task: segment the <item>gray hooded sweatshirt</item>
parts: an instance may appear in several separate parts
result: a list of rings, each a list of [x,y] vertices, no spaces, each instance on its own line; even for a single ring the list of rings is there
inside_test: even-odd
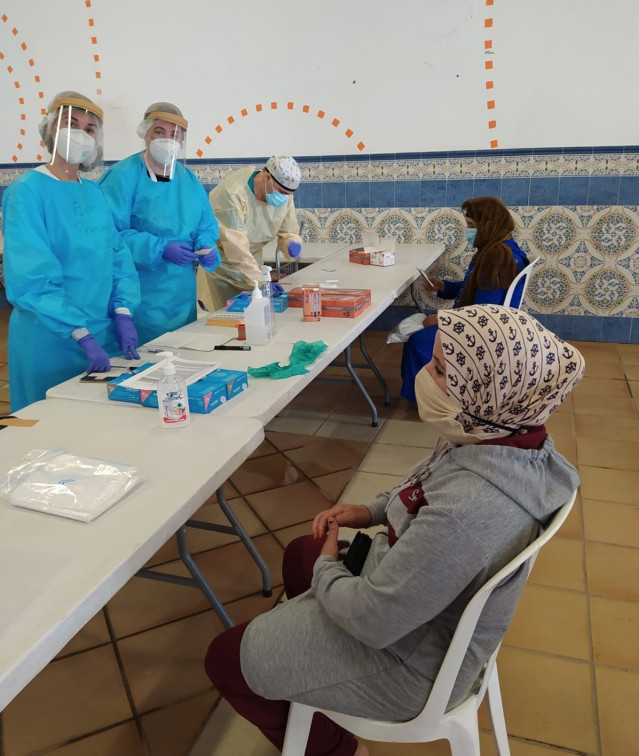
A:
[[[414,467],[401,485],[376,497],[368,506],[372,514],[372,524],[388,523],[390,535],[376,534],[361,575],[355,578],[340,562],[325,554],[316,560],[311,589],[251,621],[244,634],[241,647],[241,667],[250,689],[266,698],[291,700],[359,716],[403,721],[414,717],[423,707],[462,612],[476,591],[489,579],[536,538],[549,516],[568,500],[580,482],[576,469],[555,450],[551,437],[546,437],[540,450],[491,445],[455,446],[429,469],[425,461]],[[494,591],[484,608],[455,685],[448,707],[462,702],[474,686],[482,667],[506,633],[528,573],[524,567]]]

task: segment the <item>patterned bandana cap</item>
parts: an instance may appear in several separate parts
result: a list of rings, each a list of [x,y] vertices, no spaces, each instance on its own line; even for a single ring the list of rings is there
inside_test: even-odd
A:
[[[274,155],[268,159],[265,167],[273,178],[282,186],[287,189],[293,191],[297,189],[301,180],[301,171],[296,161],[292,157],[284,155]]]
[[[542,425],[560,405],[582,378],[585,367],[584,358],[576,348],[560,339],[527,313],[516,309],[493,305],[486,305],[439,311],[438,315],[439,331],[446,363],[446,392],[461,403],[463,413],[459,418],[467,432],[484,437],[503,436],[503,431],[496,427],[482,423],[479,418],[515,430],[523,426]]]

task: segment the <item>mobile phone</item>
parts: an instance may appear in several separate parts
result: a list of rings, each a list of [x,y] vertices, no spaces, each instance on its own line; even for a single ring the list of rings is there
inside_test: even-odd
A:
[[[420,274],[433,289],[436,289],[436,287],[430,279],[423,270],[422,270],[418,268],[417,269]]]

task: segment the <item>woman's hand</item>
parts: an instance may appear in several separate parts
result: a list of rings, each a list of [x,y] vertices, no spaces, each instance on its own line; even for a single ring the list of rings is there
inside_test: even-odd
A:
[[[325,542],[320,552],[320,555],[329,555],[333,557],[337,560],[339,557],[339,546],[338,539],[339,527],[335,519],[331,517],[327,522],[327,534]]]
[[[445,286],[444,281],[432,275],[428,275],[428,281],[422,277],[422,285],[426,292],[439,292],[443,291]]]
[[[429,314],[423,321],[423,326],[425,327],[436,326],[438,325],[438,321],[437,316],[436,314]]]
[[[325,536],[329,531],[329,520],[335,520],[337,532],[339,526],[357,528],[364,528],[370,525],[372,518],[370,510],[363,505],[359,505],[337,504],[330,508],[321,512],[314,518],[312,526],[312,532],[313,536],[316,540]],[[337,547],[337,535],[335,541]]]

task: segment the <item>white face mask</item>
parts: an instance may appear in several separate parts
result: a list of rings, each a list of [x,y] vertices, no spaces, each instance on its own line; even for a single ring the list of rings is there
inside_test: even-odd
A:
[[[56,149],[59,155],[70,164],[78,165],[86,162],[96,150],[96,144],[95,140],[91,135],[84,131],[79,129],[73,129],[63,128],[58,131]]]
[[[163,165],[168,165],[178,156],[181,150],[182,146],[179,141],[168,138],[159,138],[151,140],[149,147],[150,154],[157,162]]]

